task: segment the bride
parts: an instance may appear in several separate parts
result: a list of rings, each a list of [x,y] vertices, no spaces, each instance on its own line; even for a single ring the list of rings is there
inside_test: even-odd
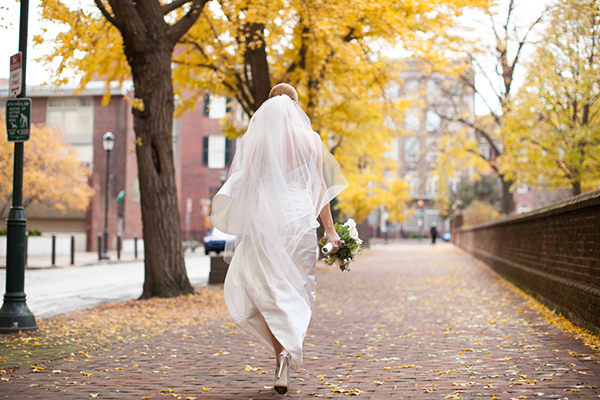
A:
[[[335,252],[342,246],[334,227],[329,202],[348,186],[334,157],[328,152],[317,133],[312,130],[309,118],[298,105],[298,96],[294,88],[286,83],[272,87],[269,98],[254,114],[236,152],[227,181],[213,199],[210,220],[215,227],[224,232],[237,236],[234,254],[225,280],[224,295],[229,314],[236,325],[259,340],[265,347],[276,355],[275,389],[281,394],[286,393],[289,385],[289,369],[297,370],[302,362],[302,345],[311,317],[311,309],[316,297],[315,271],[317,244],[316,229],[319,225],[316,216],[320,215],[327,237]]]

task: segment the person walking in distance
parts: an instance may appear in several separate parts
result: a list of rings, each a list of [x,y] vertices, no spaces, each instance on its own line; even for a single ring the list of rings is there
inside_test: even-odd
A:
[[[316,297],[315,271],[317,242],[316,231],[319,214],[334,254],[341,248],[341,242],[334,228],[329,202],[348,186],[334,157],[328,152],[319,135],[312,130],[309,118],[300,107],[296,90],[288,84],[278,84],[272,88],[269,97],[254,114],[237,150],[226,182],[213,199],[210,220],[217,229],[236,236],[235,249],[224,284],[224,297],[229,314],[237,326],[257,339],[276,356],[276,372],[274,388],[282,395],[288,391],[290,369],[297,370],[302,362],[302,345],[311,317],[311,310]]]
[[[436,223],[434,222],[431,227],[430,229],[431,241],[432,245],[435,245],[437,236],[438,234]]]

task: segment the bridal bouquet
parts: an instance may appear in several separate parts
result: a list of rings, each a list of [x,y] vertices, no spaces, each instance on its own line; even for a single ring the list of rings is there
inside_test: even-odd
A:
[[[341,225],[337,223],[334,224],[335,229],[342,243],[342,248],[335,253],[331,253],[332,248],[332,244],[327,242],[327,237],[323,237],[319,242],[322,247],[322,251],[325,256],[323,260],[326,265],[339,267],[341,271],[349,270],[349,264],[355,260],[356,256],[362,252],[362,241],[359,237],[355,222],[353,219],[349,219],[345,224]]]

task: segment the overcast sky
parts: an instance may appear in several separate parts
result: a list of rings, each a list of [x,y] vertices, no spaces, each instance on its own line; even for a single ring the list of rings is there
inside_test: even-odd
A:
[[[13,0],[0,0],[1,5],[9,10],[5,11],[1,9],[2,17],[0,21],[0,56],[0,78],[8,78],[9,74],[9,62],[10,56],[18,52],[19,25],[20,15],[20,4]],[[49,79],[50,74],[42,64],[32,61],[36,58],[48,52],[51,47],[50,41],[44,45],[33,47],[32,40],[33,35],[41,34],[41,24],[39,21],[39,12],[38,7],[40,0],[30,0],[29,23],[28,56],[27,71],[27,81],[28,85],[36,85],[44,83]],[[551,3],[554,0],[516,0],[519,12],[518,13],[519,18],[523,18],[524,23],[540,14],[545,6]],[[91,4],[93,0],[68,0],[77,3]],[[483,113],[480,100],[478,102],[478,114]],[[477,22],[473,20],[473,26],[477,28]],[[500,0],[501,3],[506,3],[508,0]]]

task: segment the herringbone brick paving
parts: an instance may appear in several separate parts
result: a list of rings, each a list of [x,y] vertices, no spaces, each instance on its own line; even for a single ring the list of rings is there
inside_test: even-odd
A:
[[[544,320],[517,291],[483,265],[474,262],[466,255],[451,247],[433,248],[426,246],[398,247],[391,245],[364,253],[347,274],[319,267],[317,304],[305,343],[305,359],[300,371],[292,373],[292,385],[286,397],[302,399],[315,397],[334,398],[353,396],[369,399],[397,398],[412,399],[459,398],[466,399],[590,399],[599,397],[600,358],[579,340],[567,336]],[[275,358],[267,354],[261,345],[229,323],[227,315],[207,326],[197,325],[158,336],[142,338],[133,343],[123,344],[47,364],[44,371],[35,373],[19,369],[8,380],[0,383],[0,398],[23,399],[165,399],[169,398],[256,399],[283,398],[272,389]]]

